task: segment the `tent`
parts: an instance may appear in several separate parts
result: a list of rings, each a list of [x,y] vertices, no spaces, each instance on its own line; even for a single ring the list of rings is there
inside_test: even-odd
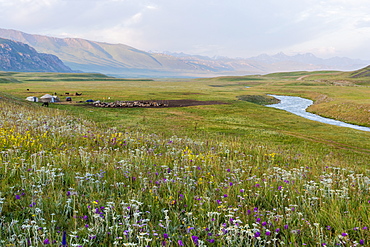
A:
[[[38,102],[38,98],[33,96],[29,96],[31,97],[27,97],[26,100],[29,101],[34,102]]]
[[[45,94],[44,96],[40,97],[40,101],[43,102],[49,102],[53,103],[54,102],[58,102],[60,101],[58,97],[57,96],[53,96],[49,94]]]

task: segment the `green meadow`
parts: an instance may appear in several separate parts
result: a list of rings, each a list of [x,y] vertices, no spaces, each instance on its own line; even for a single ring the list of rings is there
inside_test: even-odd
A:
[[[346,246],[369,245],[370,210],[370,132],[329,125],[308,120],[284,111],[264,106],[277,101],[266,94],[297,96],[312,99],[315,103],[308,110],[319,115],[354,124],[370,127],[370,79],[354,77],[352,72],[320,71],[316,72],[296,72],[236,77],[149,80],[113,78],[99,74],[65,74],[0,72],[0,178],[0,242],[2,246],[40,246],[48,244],[56,246],[327,246]],[[89,99],[106,102],[148,100],[164,102],[171,100],[217,101],[218,104],[155,108],[98,108],[84,102]],[[38,103],[24,101],[29,96],[39,97],[46,94],[57,94],[61,101],[44,108]],[[72,97],[72,102],[65,102],[66,97]]]

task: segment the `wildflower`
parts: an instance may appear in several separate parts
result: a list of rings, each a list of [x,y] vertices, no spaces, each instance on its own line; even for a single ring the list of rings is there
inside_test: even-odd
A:
[[[280,228],[278,228],[274,231],[277,233],[280,232]]]
[[[163,238],[167,239],[169,236],[168,234],[164,233],[163,236]]]
[[[185,246],[182,240],[178,240],[178,245],[181,246]]]
[[[343,233],[340,235],[344,237],[348,236],[348,234],[344,232],[345,233]]]
[[[360,241],[359,239],[359,244],[362,245],[364,245],[364,240],[362,238]]]
[[[50,244],[50,243],[49,239],[45,239],[43,242],[43,244]]]
[[[327,231],[328,230],[331,230],[331,226],[326,226]]]
[[[229,196],[226,194],[223,195],[224,199],[225,198]]]
[[[290,227],[287,225],[288,224],[284,225],[284,229],[288,229]]]
[[[63,247],[67,246],[66,232],[64,230],[62,238],[62,245]]]
[[[20,195],[15,195],[15,199],[21,199]]]
[[[198,243],[199,237],[194,235],[192,237],[193,242],[197,245],[198,245]]]
[[[261,233],[257,231],[257,232],[254,233],[254,237],[256,238],[260,237]]]
[[[271,232],[270,231],[266,231],[265,235],[268,236],[272,235],[271,234]]]
[[[207,239],[208,242],[213,243],[216,241],[213,239]]]

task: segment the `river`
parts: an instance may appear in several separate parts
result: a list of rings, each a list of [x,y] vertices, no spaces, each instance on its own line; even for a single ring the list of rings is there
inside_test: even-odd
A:
[[[290,96],[272,95],[268,95],[276,98],[280,100],[280,103],[266,106],[284,110],[307,119],[324,123],[338,126],[351,128],[364,131],[369,131],[370,133],[370,128],[368,127],[361,126],[350,124],[336,120],[327,118],[311,113],[307,112],[306,110],[309,106],[313,104],[313,101],[311,100],[299,97]]]

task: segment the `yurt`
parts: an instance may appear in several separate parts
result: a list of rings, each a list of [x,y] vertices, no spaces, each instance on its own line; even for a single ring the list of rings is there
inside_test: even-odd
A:
[[[36,102],[38,102],[38,97],[30,96],[26,98],[27,101]]]
[[[58,97],[57,96],[53,96],[49,94],[45,94],[44,96],[40,97],[40,101],[43,102],[48,102],[52,103],[54,102],[58,102],[60,101]]]

